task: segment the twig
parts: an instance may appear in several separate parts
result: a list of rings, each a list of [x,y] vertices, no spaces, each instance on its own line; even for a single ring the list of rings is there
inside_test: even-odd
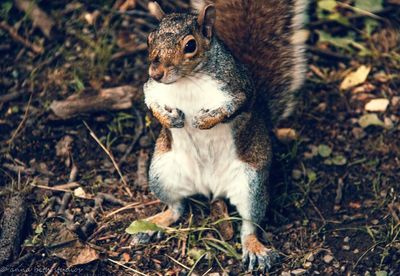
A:
[[[101,197],[106,201],[110,203],[119,205],[126,206],[127,204],[126,202],[117,198],[112,195],[104,193],[98,193],[98,196]]]
[[[65,212],[69,203],[72,198],[72,193],[70,192],[66,192],[63,196],[59,210],[58,209],[58,214],[63,215],[64,215]]]
[[[156,200],[152,201],[143,203],[137,202],[136,202],[123,207],[111,212],[104,217],[106,218],[110,217],[116,214],[129,209],[137,208],[160,203],[160,200]]]
[[[144,187],[147,186],[148,182],[147,171],[149,155],[144,149],[141,149],[139,153],[139,155],[137,163],[137,176],[136,185],[140,187]]]
[[[147,49],[147,45],[145,44],[141,44],[137,46],[135,46],[130,48],[116,53],[111,56],[110,60],[113,61],[126,56],[132,55],[136,53],[144,51]]]
[[[120,166],[124,163],[136,144],[142,134],[144,127],[144,125],[142,117],[140,113],[136,108],[135,110],[135,114],[137,118],[137,124],[135,128],[135,134],[133,138],[131,143],[126,150],[123,156],[118,163],[119,167]]]
[[[15,131],[14,132],[10,139],[6,143],[10,145],[17,136],[22,128],[24,124],[27,119],[29,111],[30,106],[31,104],[33,93],[31,93],[26,109],[22,120]]]
[[[69,180],[68,182],[70,183],[75,181],[77,177],[78,171],[78,169],[74,162],[72,161],[72,168],[70,173]],[[71,159],[72,160],[72,156]]]
[[[92,137],[106,153],[109,157],[111,160],[121,179],[121,180],[125,187],[126,192],[127,192],[130,197],[133,197],[133,195],[128,185],[121,172],[119,167],[114,158],[112,154],[101,142],[96,135],[91,129],[85,121],[83,121],[84,124],[89,131]]]
[[[20,90],[19,91],[15,91],[4,95],[0,96],[0,103],[5,103],[16,99],[23,95],[27,91]]]
[[[72,183],[61,184],[63,185],[51,186],[53,187],[41,185],[31,183],[30,185],[34,187],[44,189],[53,191],[66,192],[71,192],[70,188],[71,189],[75,188],[80,187],[80,184],[77,182],[70,182]]]
[[[340,203],[342,199],[343,192],[344,182],[342,178],[339,178],[338,181],[338,185],[336,191],[335,203],[334,210],[335,212],[339,210],[340,208]]]
[[[109,258],[107,260],[126,269],[138,274],[144,276],[148,276],[148,275],[141,272],[125,265],[121,263],[116,261]]]
[[[346,61],[351,60],[351,57],[328,50],[319,48],[317,47],[311,46],[307,48],[312,52],[316,53],[316,54],[331,58],[334,58],[340,60],[344,60]]]
[[[8,32],[12,38],[16,41],[20,43],[26,47],[31,49],[34,53],[39,54],[43,53],[44,51],[44,49],[40,46],[36,45],[32,43],[26,39],[19,35],[16,29],[8,25],[6,22],[2,21],[1,23],[0,21],[0,28]]]

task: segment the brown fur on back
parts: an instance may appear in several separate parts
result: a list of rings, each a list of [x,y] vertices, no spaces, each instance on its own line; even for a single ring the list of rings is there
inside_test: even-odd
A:
[[[261,104],[268,102],[272,122],[276,123],[282,117],[287,117],[293,108],[295,103],[294,90],[300,88],[292,85],[294,81],[294,74],[303,74],[305,73],[295,69],[296,62],[305,62],[301,58],[296,60],[298,54],[293,46],[293,35],[301,26],[293,26],[293,18],[295,14],[295,6],[297,2],[307,0],[205,0],[206,4],[214,3],[217,13],[215,27],[217,36],[225,43],[235,57],[249,68],[256,86]]]

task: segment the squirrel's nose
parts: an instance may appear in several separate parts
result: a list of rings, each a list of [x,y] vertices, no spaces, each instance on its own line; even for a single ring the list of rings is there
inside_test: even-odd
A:
[[[155,81],[160,81],[163,77],[164,76],[164,72],[162,70],[161,72],[157,72],[150,75],[152,79],[157,80]]]

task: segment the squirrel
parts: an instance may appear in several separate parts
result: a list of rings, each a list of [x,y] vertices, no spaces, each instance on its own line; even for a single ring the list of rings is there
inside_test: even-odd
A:
[[[263,271],[269,270],[278,259],[279,255],[276,250],[265,245],[257,238],[256,227],[264,217],[268,201],[268,179],[272,153],[270,134],[272,129],[283,119],[291,114],[296,104],[295,94],[304,81],[306,59],[304,55],[305,40],[302,31],[308,0],[192,0],[193,11],[189,13],[179,13],[165,14],[156,2],[149,3],[150,12],[159,20],[159,26],[148,35],[149,69],[149,80],[144,84],[145,103],[162,126],[155,148],[149,170],[149,188],[164,203],[168,205],[168,209],[146,220],[164,227],[170,226],[180,218],[184,211],[186,198],[200,193],[210,198],[227,198],[236,209],[243,220],[240,234],[243,260],[247,270],[259,269]],[[154,232],[136,233],[131,244],[137,244],[149,242]]]

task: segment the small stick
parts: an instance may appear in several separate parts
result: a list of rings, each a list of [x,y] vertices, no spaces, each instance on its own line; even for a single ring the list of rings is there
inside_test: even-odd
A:
[[[58,263],[54,263],[46,274],[45,276],[49,276],[53,274],[53,272],[56,268],[58,265]]]
[[[111,160],[121,179],[121,180],[125,187],[126,192],[127,192],[130,197],[133,197],[133,195],[128,185],[121,172],[119,167],[114,158],[112,154],[101,142],[96,135],[87,124],[87,123],[83,121],[84,124],[89,131],[92,137],[106,153],[109,157]]]
[[[113,211],[105,216],[107,218],[123,211],[130,209],[142,207],[150,205],[159,204],[160,202],[160,200],[156,200],[152,201],[143,203],[137,202],[136,202],[123,207],[114,211]]]
[[[388,204],[388,208],[390,212],[391,215],[398,225],[400,222],[400,220],[397,214],[396,213],[396,212],[392,203],[390,204]]]
[[[136,144],[142,134],[144,127],[144,125],[142,117],[140,113],[136,108],[135,110],[135,114],[137,118],[138,121],[137,124],[135,128],[135,135],[133,138],[131,143],[127,149],[123,156],[120,160],[118,164],[120,166],[124,163]]]
[[[148,275],[141,272],[125,265],[121,263],[116,261],[109,258],[107,260],[122,267],[135,273],[143,276],[148,276]]]
[[[49,186],[40,185],[31,183],[30,185],[34,187],[44,189],[53,191],[66,192],[71,192],[70,188],[71,189],[75,188],[80,187],[80,184],[77,182],[73,182],[65,184],[64,184],[51,187]]]
[[[338,180],[338,184],[336,192],[335,203],[334,210],[335,212],[339,210],[340,208],[340,203],[342,199],[343,192],[344,182],[342,178],[339,178]]]
[[[78,172],[78,169],[74,162],[72,162],[72,166],[70,174],[68,183],[74,182],[76,180]],[[71,159],[72,161],[72,158]]]
[[[60,207],[58,211],[58,215],[59,214],[63,215],[65,212],[67,208],[67,206],[72,198],[72,193],[70,192],[66,192],[63,196]]]
[[[17,136],[22,128],[24,124],[27,119],[31,103],[32,99],[33,93],[31,93],[24,115],[22,120],[15,131],[14,132],[11,137],[7,142],[10,145]]]
[[[8,32],[12,38],[16,41],[20,43],[26,47],[31,49],[34,53],[39,54],[43,53],[44,51],[44,49],[40,46],[36,45],[32,43],[26,39],[19,35],[16,29],[8,25],[6,22],[2,21],[1,23],[0,21],[0,28]]]
[[[27,92],[25,91],[19,90],[21,91],[16,91],[0,96],[0,103],[5,103],[14,100],[18,98]]]
[[[126,206],[127,204],[126,202],[117,198],[112,195],[104,193],[98,193],[98,196],[100,196],[106,201],[110,203],[119,205]]]

